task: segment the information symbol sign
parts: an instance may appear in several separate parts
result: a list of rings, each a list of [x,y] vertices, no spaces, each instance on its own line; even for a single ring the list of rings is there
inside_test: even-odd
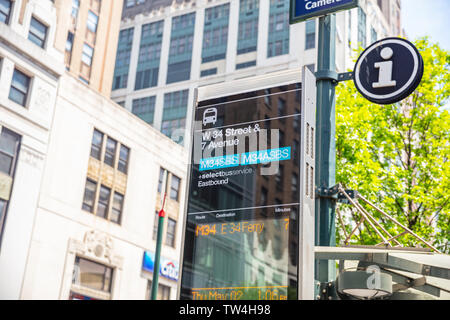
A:
[[[354,75],[354,82],[357,89],[365,98],[372,102],[379,104],[391,104],[402,100],[411,94],[417,87],[421,81],[424,69],[423,59],[416,47],[410,42],[404,39],[398,38],[387,38],[376,42],[366,49],[359,58],[355,66]]]

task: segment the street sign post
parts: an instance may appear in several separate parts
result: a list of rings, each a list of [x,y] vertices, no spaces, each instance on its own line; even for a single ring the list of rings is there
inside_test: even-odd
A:
[[[357,7],[359,0],[291,0],[290,7],[290,24],[298,23],[312,18],[326,15],[335,12],[349,9]]]
[[[335,87],[338,82],[338,75],[335,68],[335,42],[336,20],[335,12],[354,8],[359,6],[359,0],[291,0],[290,7],[290,24],[301,22],[312,18],[319,17],[319,32],[317,68],[317,109],[316,132],[317,156],[315,160],[316,170],[316,189],[327,190],[335,186]],[[335,246],[335,203],[332,198],[322,196],[318,192],[319,196],[316,200],[315,210],[316,228],[316,246]],[[316,262],[316,279],[324,283],[335,279],[335,267],[330,261],[320,260]]]
[[[305,67],[302,71],[298,70],[288,71],[199,88],[196,95],[193,131],[193,143],[188,182],[188,195],[184,230],[179,298],[197,300],[233,300],[250,299],[261,300],[314,299],[314,159],[316,80],[310,70]]]

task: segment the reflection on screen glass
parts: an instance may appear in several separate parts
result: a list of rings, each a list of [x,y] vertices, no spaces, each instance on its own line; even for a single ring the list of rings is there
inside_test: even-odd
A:
[[[277,300],[296,299],[298,278],[297,266],[298,256],[298,230],[300,158],[299,151],[301,113],[299,84],[258,91],[199,103],[195,115],[196,122],[194,135],[202,141],[196,145],[203,147],[201,152],[193,152],[183,259],[181,299],[206,300]]]

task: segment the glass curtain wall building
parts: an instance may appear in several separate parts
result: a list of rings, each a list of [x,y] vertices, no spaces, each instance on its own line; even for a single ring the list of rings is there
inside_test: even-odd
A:
[[[190,142],[189,130],[192,119],[194,89],[201,86],[289,69],[300,68],[305,65],[314,70],[316,65],[318,26],[316,19],[290,26],[288,21],[289,9],[289,0],[217,0],[193,1],[149,0],[125,1],[120,34],[112,95],[112,99],[170,137],[176,131],[173,140],[187,147]],[[361,7],[337,13],[336,35],[337,39],[336,66],[338,72],[344,72],[353,67],[354,50],[384,36],[398,36],[401,29],[397,18],[401,9],[397,0],[378,1],[374,0],[361,1]]]

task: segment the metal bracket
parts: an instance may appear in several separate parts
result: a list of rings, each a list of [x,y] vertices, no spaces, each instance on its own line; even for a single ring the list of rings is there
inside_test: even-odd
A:
[[[347,72],[345,73],[340,73],[339,72],[337,81],[339,82],[353,80],[353,78],[354,72]]]
[[[315,74],[317,82],[318,81],[325,80],[329,80],[336,84],[340,83],[338,82],[353,80],[354,72],[338,73],[337,73],[333,71],[324,70],[322,71],[317,71]]]
[[[316,195],[316,197],[321,198],[327,198],[332,199],[341,203],[344,203],[349,204],[348,200],[343,193],[339,191],[338,185],[335,185],[334,187],[328,188],[323,187],[317,188]],[[356,199],[358,196],[358,191],[354,190],[345,190],[345,192],[349,195],[351,199]]]
[[[337,195],[338,191],[336,186],[335,186],[331,188],[321,187],[317,188],[316,193],[316,198],[328,198],[337,200]]]
[[[326,70],[320,70],[315,73],[316,79],[317,81],[326,80],[330,80],[336,83],[338,82],[338,73],[334,71]]]
[[[332,282],[324,282],[320,283],[320,290],[318,295],[316,296],[316,300],[338,300],[337,292],[336,289],[336,285],[335,281],[330,281]]]
[[[345,190],[345,191],[349,197],[353,200],[357,199],[359,194],[357,190]],[[338,202],[341,203],[347,204],[351,204],[350,202],[345,196],[342,192],[339,192],[338,197]]]

